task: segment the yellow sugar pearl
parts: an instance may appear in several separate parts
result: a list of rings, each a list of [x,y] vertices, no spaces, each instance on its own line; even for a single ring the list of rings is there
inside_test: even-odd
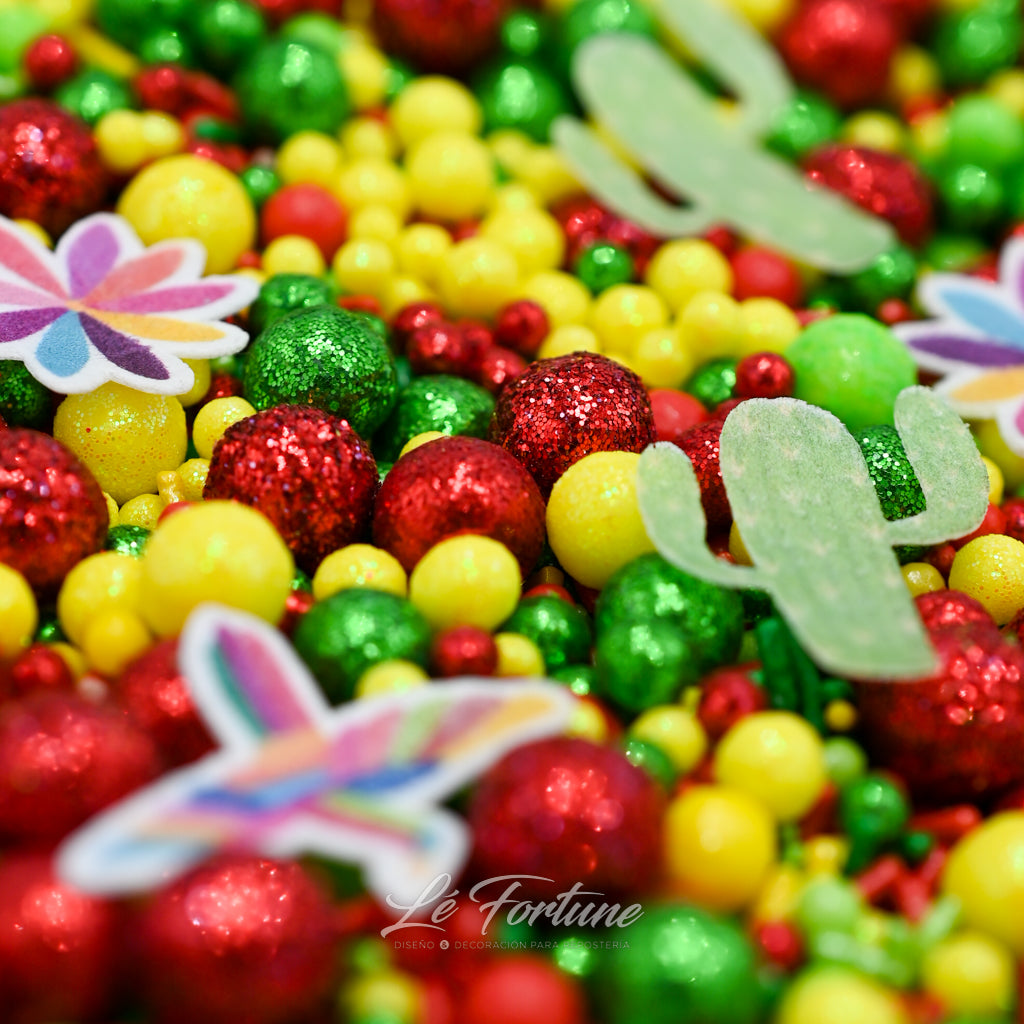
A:
[[[214,399],[204,405],[197,414],[193,423],[192,442],[201,459],[207,460],[211,458],[216,444],[231,425],[256,414],[256,409],[242,397],[233,396]]]
[[[357,111],[364,111],[380,105],[386,97],[388,85],[389,63],[384,54],[374,46],[357,44],[344,47],[338,54],[338,63],[352,104]]]
[[[13,659],[30,644],[38,624],[38,609],[33,591],[22,575],[12,567],[0,563],[0,661]]]
[[[366,157],[353,161],[341,171],[335,182],[333,190],[335,195],[350,212],[367,205],[383,205],[389,207],[404,222],[408,215],[412,204],[411,194],[407,177],[402,169],[387,159],[378,157]]]
[[[96,124],[93,132],[99,156],[105,167],[113,173],[119,175],[130,174],[142,166],[149,156],[149,148],[143,132],[141,116],[135,110],[119,109],[105,114]]]
[[[1008,1012],[1014,1003],[1016,991],[1016,967],[1013,955],[1004,944],[981,932],[965,931],[943,939],[925,953],[921,965],[921,982],[923,990],[940,1000],[949,1015],[987,1015],[1000,1016]]]
[[[993,534],[975,538],[957,552],[950,571],[948,582],[950,589],[962,591],[980,602],[999,625],[1007,624],[1024,606],[1024,543],[1008,536]]]
[[[194,377],[193,385],[188,392],[175,396],[183,407],[187,408],[195,404],[202,399],[209,389],[211,380],[210,360],[202,359],[187,359],[183,361],[192,369]]]
[[[446,221],[459,221],[480,216],[489,206],[495,185],[495,168],[491,153],[480,139],[470,134],[454,132],[439,132],[431,135],[416,145],[406,157],[406,172],[415,207],[425,216]]]
[[[142,135],[145,141],[148,159],[156,159],[180,153],[185,149],[187,142],[187,135],[183,125],[174,117],[162,111],[145,111],[140,115]]]
[[[486,141],[500,167],[509,174],[513,174],[527,162],[529,155],[535,148],[535,143],[525,133],[512,129],[502,129],[489,134]],[[531,189],[536,204],[539,200]],[[521,187],[529,187],[518,182]]]
[[[166,506],[165,500],[158,494],[137,495],[122,505],[119,511],[119,524],[139,526],[149,530],[155,529],[160,515]]]
[[[29,234],[47,248],[53,249],[53,242],[50,236],[42,226],[27,218],[17,218],[14,221],[21,229]]]
[[[450,234],[443,226],[427,223],[410,224],[402,230],[395,243],[395,252],[399,269],[404,273],[416,277],[429,284],[436,284],[444,257],[454,244]]]
[[[108,518],[108,529],[113,527],[119,524],[119,511],[117,503],[114,500],[107,492],[102,492],[107,506]]]
[[[719,742],[714,755],[714,772],[716,779],[761,801],[779,821],[787,822],[799,819],[811,808],[828,781],[823,743],[819,734],[802,716],[786,711],[766,711],[748,714],[730,728]]]
[[[217,163],[193,155],[181,154],[156,160],[136,174],[122,193],[116,211],[126,218],[147,246],[168,239],[187,237],[197,239],[205,246],[207,254],[206,271],[212,274],[223,273],[233,268],[239,256],[253,247],[256,235],[256,217],[252,204],[239,179]]]
[[[837,875],[844,869],[849,853],[849,841],[843,837],[831,835],[819,835],[807,840],[803,847],[804,867],[808,874],[824,874]]]
[[[854,728],[858,721],[858,714],[856,706],[845,700],[836,699],[829,702],[823,710],[824,721],[829,730],[840,733],[848,732]]]
[[[427,283],[415,276],[407,274],[395,274],[388,282],[379,298],[386,317],[391,317],[406,305],[415,302],[436,300],[436,296]]]
[[[562,567],[575,579],[586,586],[599,589],[615,571],[638,556],[654,549],[641,520],[636,489],[638,454],[629,452],[595,452],[576,462],[555,482],[547,505],[546,520],[549,543]]]
[[[906,143],[906,133],[900,121],[883,111],[867,110],[852,115],[843,123],[840,134],[841,139],[853,145],[864,146],[885,152],[898,153],[902,152]]]
[[[391,246],[395,244],[403,230],[403,222],[393,210],[387,206],[371,204],[360,208],[353,213],[348,223],[348,234],[350,239],[368,238],[382,241]]]
[[[113,677],[119,675],[128,664],[147,650],[152,642],[152,637],[145,624],[137,613],[119,608],[112,608],[93,616],[87,624],[81,645],[82,652],[91,668],[103,675]]]
[[[889,89],[897,102],[938,94],[942,89],[941,73],[935,59],[923,48],[910,45],[906,45],[897,49],[890,64]]]
[[[353,1020],[374,1019],[385,1019],[396,1024],[413,1024],[423,1018],[422,1008],[423,998],[421,986],[413,976],[387,968],[361,975],[346,984],[342,994],[342,1002],[346,1010],[345,1019]]]
[[[737,563],[743,565],[753,565],[752,559],[740,533],[737,523],[734,520],[730,527],[729,540],[729,550],[730,554]]]
[[[399,453],[399,458],[421,446],[435,440],[448,436],[450,436],[440,431],[426,431],[412,437],[401,449]]]
[[[262,257],[262,269],[269,276],[280,274],[304,274],[316,277],[322,276],[326,269],[326,263],[318,245],[308,237],[296,234],[287,234],[274,239],[264,249]]]
[[[1002,471],[999,467],[992,459],[982,456],[982,461],[985,466],[988,475],[989,483],[989,499],[990,503],[998,505],[1002,503],[1005,486],[1005,481]]]
[[[781,25],[793,12],[797,4],[797,0],[726,0],[727,4],[746,19],[757,29],[764,34],[768,35]]]
[[[50,649],[59,655],[67,666],[75,680],[81,679],[86,673],[89,667],[85,658],[77,648],[70,644],[62,642],[49,644]]]
[[[186,508],[165,519],[150,537],[141,560],[142,572],[140,610],[147,625],[160,637],[178,634],[192,609],[205,602],[217,602],[246,611],[275,624],[283,614],[295,568],[291,553],[268,519],[252,508],[231,501],[207,501]]]
[[[455,244],[445,255],[440,268],[438,287],[445,307],[452,316],[489,319],[517,293],[518,265],[515,256],[506,247],[495,241],[480,237],[471,237]]]
[[[54,422],[54,436],[71,450],[91,471],[103,489],[120,504],[139,494],[156,492],[157,472],[172,469],[183,461],[187,445],[185,412],[175,397],[146,394],[116,383],[105,383],[89,393],[70,395],[59,405]]]
[[[522,581],[517,561],[506,546],[488,536],[460,535],[438,542],[426,552],[414,568],[409,579],[409,599],[436,629],[459,625],[471,625],[492,631],[511,615],[519,599]]]
[[[382,240],[373,238],[352,238],[340,247],[333,258],[331,269],[336,283],[347,294],[368,294],[376,297],[382,295],[394,273],[396,261],[390,246]]]
[[[740,358],[753,354],[767,351],[783,353],[796,338],[802,329],[794,311],[778,300],[767,297],[758,297],[745,300],[739,304],[739,340],[735,354]]]
[[[59,591],[56,610],[62,630],[73,643],[80,645],[84,637],[86,626],[93,617],[101,612],[118,609],[136,613],[140,605],[142,572],[141,559],[115,552],[101,552],[84,558],[66,576]]]
[[[551,270],[535,274],[522,283],[516,290],[516,297],[530,299],[543,307],[552,328],[573,324],[585,324],[588,320],[591,303],[591,294],[584,284],[577,278],[563,271]]]
[[[296,133],[284,141],[275,156],[275,169],[283,184],[314,183],[328,189],[332,188],[343,165],[343,152],[335,139],[324,133],[306,129]]]
[[[503,208],[490,213],[480,224],[480,234],[501,243],[513,252],[518,262],[521,276],[528,277],[540,271],[557,269],[562,263],[565,246],[564,234],[557,221],[546,211],[534,206],[526,209]]]
[[[600,745],[608,742],[610,737],[610,729],[607,717],[595,702],[583,700],[577,700],[571,713],[569,722],[564,734],[570,737],[584,739]],[[508,636],[515,634],[504,634]]]
[[[538,197],[527,185],[517,182],[508,182],[497,187],[494,192],[491,207],[492,211],[504,210],[525,211],[540,209]],[[491,149],[497,160],[497,155],[492,145]]]
[[[733,273],[729,262],[717,247],[702,239],[683,239],[666,242],[659,247],[648,264],[644,277],[645,282],[661,296],[673,314],[678,313],[698,292],[709,291],[731,293],[733,286]]]
[[[983,455],[995,463],[1003,475],[1004,487],[1014,491],[1024,486],[1024,457],[1016,454],[1007,445],[1001,434],[996,420],[984,420],[973,425],[973,431]]]
[[[775,1024],[886,1024],[910,1024],[910,1019],[896,994],[864,974],[849,967],[828,965],[809,967],[784,991],[774,1018]]]
[[[947,114],[943,111],[936,111],[915,119],[909,128],[909,144],[913,155],[919,159],[935,160],[940,159],[948,147],[950,134]]]
[[[357,681],[355,687],[356,698],[380,696],[407,691],[425,685],[429,680],[428,674],[417,664],[401,659],[390,659],[378,663],[368,668]]]
[[[459,132],[474,134],[479,132],[483,122],[482,112],[478,101],[469,89],[453,79],[441,76],[424,76],[411,81],[399,94],[389,109],[389,119],[403,146],[410,149],[431,135],[440,132]]]
[[[643,336],[653,329],[665,326],[669,319],[668,307],[654,289],[642,285],[620,284],[608,288],[595,299],[590,310],[589,323],[599,338],[605,352],[631,355]]]
[[[577,193],[581,190],[581,184],[557,150],[549,146],[535,146],[528,151],[517,173],[517,177],[530,187],[542,205],[548,206],[557,201]]]
[[[741,910],[750,904],[759,893],[776,858],[775,823],[765,806],[745,793],[725,786],[696,785],[688,789],[671,801],[664,817],[664,866],[672,892],[685,899],[694,900],[709,909],[730,912]]]
[[[359,543],[346,546],[329,554],[318,567],[312,581],[313,594],[318,602],[341,590],[356,587],[361,587],[384,591],[404,598],[407,591],[407,575],[401,564],[389,552],[368,544]]]
[[[398,139],[391,125],[371,116],[358,116],[347,121],[340,131],[339,137],[344,151],[351,160],[370,158],[392,160],[397,156],[400,146]]]
[[[175,470],[161,472],[158,476],[158,494],[165,504],[179,503],[186,500],[183,483]]]
[[[715,358],[737,355],[746,326],[740,313],[740,306],[731,296],[722,292],[706,291],[697,294],[690,299],[676,321],[683,337],[698,364]]]
[[[175,471],[180,483],[184,500],[194,502],[202,500],[203,490],[209,470],[209,460],[200,457],[188,460],[180,465]]]
[[[689,772],[699,763],[707,748],[708,740],[703,727],[693,712],[677,705],[658,705],[645,711],[629,726],[629,735],[653,744],[667,755],[675,768],[681,775]]]
[[[639,340],[630,356],[630,362],[648,388],[680,388],[695,369],[694,361],[677,328],[673,326],[665,326],[648,331]]]
[[[1020,118],[1024,118],[1024,72],[1019,68],[1011,68],[998,72],[989,78],[985,85],[985,91],[991,96]]]
[[[940,572],[932,564],[921,562],[911,562],[900,567],[905,582],[912,596],[916,597],[923,594],[945,589],[946,584]]]
[[[750,917],[753,922],[787,921],[791,919],[797,906],[805,880],[802,872],[793,865],[782,863],[771,868],[750,909]]]
[[[600,341],[592,329],[581,324],[566,324],[555,328],[550,332],[542,343],[538,352],[538,358],[547,359],[578,352],[590,352],[599,353],[603,350]]]
[[[546,668],[542,652],[534,642],[524,635],[515,633],[499,633],[494,636],[498,657],[495,676],[504,678],[527,677],[540,677],[545,675]]]

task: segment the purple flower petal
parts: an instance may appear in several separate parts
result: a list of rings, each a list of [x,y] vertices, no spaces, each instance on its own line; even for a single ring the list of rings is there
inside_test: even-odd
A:
[[[113,268],[120,251],[117,237],[106,223],[100,222],[88,226],[77,235],[66,256],[72,296],[78,298],[84,296],[99,284]]]
[[[0,343],[16,341],[32,335],[48,326],[65,313],[66,309],[57,307],[42,309],[29,309],[0,313]]]
[[[946,359],[980,367],[993,368],[1024,365],[1024,350],[1012,348],[994,341],[983,341],[962,335],[950,334],[945,335],[937,334],[932,336],[917,336],[906,342],[910,348]]]
[[[94,346],[113,364],[137,376],[155,380],[167,380],[171,376],[164,364],[152,352],[140,345],[134,340],[85,314],[81,314],[80,318],[85,332]]]
[[[169,288],[134,294],[120,296],[95,303],[95,308],[116,312],[127,312],[147,314],[195,309],[220,300],[232,292],[235,287],[231,284],[196,284]]]

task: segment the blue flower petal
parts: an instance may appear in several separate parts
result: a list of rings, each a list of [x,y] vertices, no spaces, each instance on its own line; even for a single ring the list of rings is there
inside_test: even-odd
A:
[[[66,312],[45,331],[35,353],[36,358],[41,365],[56,376],[63,377],[71,377],[84,367],[89,358],[89,344],[77,314],[73,312]]]
[[[958,288],[949,284],[941,289],[940,296],[949,311],[993,340],[999,340],[1013,348],[1024,350],[1024,317],[1021,312],[1010,309],[993,297],[988,297],[974,288]]]

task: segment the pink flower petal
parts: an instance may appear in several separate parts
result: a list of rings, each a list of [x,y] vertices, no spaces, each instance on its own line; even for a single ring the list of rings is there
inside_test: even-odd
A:
[[[54,294],[37,291],[9,282],[0,280],[0,304],[18,306],[26,308],[41,308],[53,306],[54,302]]]
[[[64,288],[31,247],[27,243],[15,225],[0,219],[0,266],[4,266],[21,278],[33,284],[52,295],[63,299],[67,296]]]
[[[112,271],[87,295],[83,296],[84,305],[97,307],[123,296],[141,292],[165,280],[177,271],[186,258],[186,252],[182,247],[166,245],[152,249],[135,259],[127,261]]]

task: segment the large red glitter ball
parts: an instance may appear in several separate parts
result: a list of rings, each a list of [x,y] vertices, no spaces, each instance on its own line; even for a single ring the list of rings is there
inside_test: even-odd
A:
[[[498,41],[501,23],[510,8],[507,0],[375,0],[373,7],[373,26],[384,50],[408,61],[420,70],[446,73],[463,72],[473,67],[494,50]]]
[[[883,6],[870,0],[804,0],[782,29],[778,39],[778,48],[798,83],[818,90],[840,106],[845,108],[867,105],[883,96],[888,82],[890,63],[899,42],[899,32]]]
[[[0,107],[0,213],[12,218],[27,218],[36,222],[52,235],[59,235],[73,222],[103,206],[108,183],[107,174],[99,158],[91,132],[85,123],[54,103],[39,99],[24,99]]]
[[[376,464],[368,446],[344,420],[314,408],[282,405],[258,413],[230,426],[214,449],[203,494],[204,499],[233,499],[259,509],[271,520],[305,571],[313,572],[326,554],[364,538],[368,530],[379,479]]]
[[[214,744],[197,711],[177,662],[178,639],[174,637],[160,641],[129,664],[118,678],[113,688],[114,701],[128,714],[129,718],[153,740],[167,765],[173,767],[192,761],[211,750]]]
[[[5,1024],[38,1024],[42,1021],[92,1020],[109,1011],[116,975],[119,916],[110,902],[83,894],[55,877],[50,856],[39,852],[9,852],[0,861],[0,1006]]]
[[[729,526],[732,516],[720,467],[720,440],[725,418],[715,417],[690,429],[675,442],[690,458],[700,488],[702,504],[709,529],[712,531]]]
[[[298,864],[236,854],[206,863],[158,894],[142,914],[139,932],[141,988],[154,1020],[160,1024],[224,1024],[227,1020],[251,1024],[296,1024],[326,1010],[336,981],[337,944],[330,902],[318,883]]]
[[[889,222],[907,245],[917,247],[924,243],[932,233],[933,215],[931,190],[925,178],[910,161],[898,155],[859,146],[830,144],[814,150],[802,163],[808,180],[838,192],[869,212]]]
[[[1024,739],[1024,650],[1005,639],[995,626],[980,621],[932,630],[931,637],[942,667],[928,678],[907,682],[865,682],[858,685],[858,707],[864,744],[875,763],[898,774],[916,797],[944,803],[983,798],[1024,780],[1024,760],[1019,756]]]
[[[657,875],[664,796],[655,782],[642,770],[630,764],[621,752],[580,739],[555,738],[522,746],[503,758],[482,777],[474,792],[468,816],[475,836],[471,872],[481,880],[506,875],[534,875],[552,882],[522,879],[521,898],[550,898],[579,882],[585,889],[610,895],[643,889]],[[490,895],[499,896],[506,882]]]
[[[535,482],[516,459],[493,443],[469,437],[440,438],[416,448],[399,459],[387,475],[378,494],[373,517],[373,542],[391,553],[409,572],[432,545],[458,533],[482,534],[504,543],[517,559],[524,577],[532,570],[542,550],[544,538],[545,505]]]
[[[978,601],[959,591],[946,589],[918,595],[915,599],[915,603],[926,629],[930,631],[975,623],[990,626],[996,625],[991,616]]]
[[[60,443],[47,435],[27,429],[10,429],[0,433],[0,561],[20,571],[33,588],[47,595],[55,592],[65,575],[79,560],[102,549],[108,528],[109,516],[101,488],[89,470]]]
[[[582,1024],[587,1018],[581,991],[571,977],[546,958],[538,954],[516,953],[502,956],[482,965],[474,972],[460,999],[460,1021],[464,1024],[532,1024],[541,1020],[546,1024]]]
[[[0,706],[0,835],[23,840],[56,840],[110,803],[155,777],[160,764],[153,742],[118,710],[92,704],[77,696],[55,692],[38,692]]]
[[[492,437],[525,466],[546,496],[556,480],[572,465],[590,453],[601,451],[640,452],[655,439],[654,419],[648,395],[639,377],[617,362],[593,353],[577,353],[534,362],[522,375],[507,384],[499,394],[492,424]]]

